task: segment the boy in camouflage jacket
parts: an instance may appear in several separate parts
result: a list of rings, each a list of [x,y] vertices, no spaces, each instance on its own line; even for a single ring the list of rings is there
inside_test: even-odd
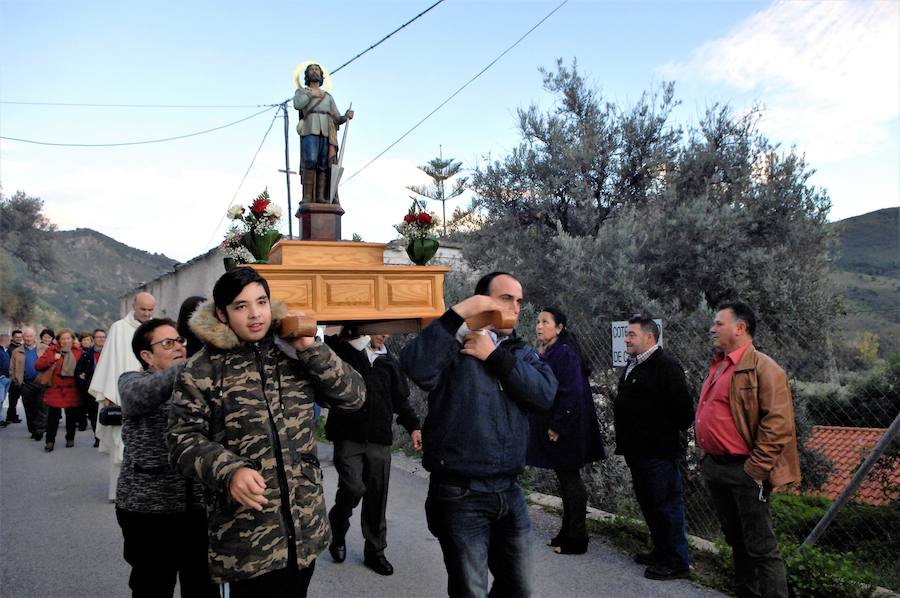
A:
[[[173,464],[182,474],[198,480],[204,485],[209,525],[209,562],[213,579],[230,582],[231,597],[246,595],[305,595],[318,554],[329,545],[331,535],[325,509],[321,472],[317,461],[313,404],[316,400],[334,409],[354,411],[365,402],[365,386],[360,376],[325,345],[308,337],[294,340],[290,345],[272,335],[278,320],[287,314],[283,304],[270,304],[268,284],[254,269],[240,267],[224,274],[214,286],[213,301],[199,306],[189,325],[206,346],[191,358],[177,382],[171,406],[167,439]]]

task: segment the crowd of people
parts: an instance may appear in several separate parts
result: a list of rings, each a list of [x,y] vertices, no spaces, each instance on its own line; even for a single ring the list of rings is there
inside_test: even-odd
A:
[[[237,268],[222,275],[209,298],[192,297],[184,302],[177,322],[153,316],[156,301],[147,293],[138,294],[128,315],[108,329],[86,334],[25,328],[0,337],[0,398],[10,389],[5,426],[18,422],[16,403],[22,398],[29,433],[51,451],[64,412],[67,447],[90,420],[100,448],[110,453],[110,499],[114,499],[134,596],[172,596],[178,580],[183,596],[216,596],[225,582],[232,596],[306,596],[319,554],[327,549],[336,564],[345,561],[350,517],[360,503],[365,566],[381,576],[395,572],[387,557],[386,511],[394,420],[405,428],[431,477],[424,505],[428,529],[441,544],[449,596],[529,596],[532,592],[530,521],[519,477],[527,464],[555,471],[563,504],[561,528],[547,543],[559,555],[584,553],[590,544],[586,525],[587,491],[580,472],[585,465],[606,458],[606,446],[589,385],[591,367],[561,310],[548,306],[539,313],[536,329],[537,349],[519,338],[514,327],[523,302],[523,287],[513,275],[497,271],[480,278],[472,295],[450,308],[403,347],[397,360],[385,350],[386,335],[363,336],[349,324],[337,336],[282,338],[279,322],[296,314],[271,298],[268,283],[255,269]],[[702,472],[733,555],[738,596],[788,596],[785,571],[772,528],[768,499],[773,489],[800,480],[792,402],[784,370],[752,345],[757,319],[750,306],[736,302],[719,306],[710,330],[715,357],[699,394],[689,389],[681,363],[659,345],[660,331],[652,317],[633,316],[624,337],[630,361],[621,373],[614,405],[615,448],[631,470],[635,496],[651,533],[652,551],[634,555],[648,579],[665,580],[691,577],[682,488],[683,433],[693,425],[702,456]],[[330,409],[324,431],[333,444],[339,486],[330,512],[326,510],[316,444],[317,403]],[[515,316],[510,328],[474,325],[479,315],[497,310]],[[423,422],[410,405],[408,379],[429,394]]]
[[[55,332],[48,328],[41,329],[39,336],[33,328],[27,327],[0,334],[0,424],[0,428],[22,423],[17,407],[21,399],[27,429],[32,440],[44,442],[44,451],[53,452],[59,425],[65,412],[65,440],[67,448],[74,447],[76,431],[87,431],[89,422],[92,432],[96,434],[97,420],[97,404],[88,391],[95,367],[106,341],[106,330],[98,328],[90,332],[77,333],[68,327]],[[99,439],[93,437],[94,446],[99,446]],[[8,403],[4,416],[3,404],[5,399]]]

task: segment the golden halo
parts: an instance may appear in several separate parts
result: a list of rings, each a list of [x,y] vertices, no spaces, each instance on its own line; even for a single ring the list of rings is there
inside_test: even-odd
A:
[[[318,64],[322,70],[324,79],[322,87],[326,92],[330,92],[332,87],[330,74],[318,61],[309,60],[299,64],[295,70],[293,78],[295,85],[298,89],[302,87],[302,77],[307,67],[312,64]]]

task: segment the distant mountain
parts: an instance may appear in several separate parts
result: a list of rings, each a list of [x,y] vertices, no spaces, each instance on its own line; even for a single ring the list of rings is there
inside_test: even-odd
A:
[[[864,274],[883,276],[900,276],[900,207],[879,210],[833,223],[833,227],[838,236],[838,242],[835,248],[835,265],[837,269]]]
[[[139,285],[173,269],[178,262],[162,254],[153,254],[131,247],[93,230],[80,228],[74,230],[53,232],[59,268],[53,275],[38,277],[28,271],[23,262],[6,254],[17,280],[33,290],[37,298],[34,320],[47,325],[56,326],[64,325],[81,331],[100,326],[105,327],[119,318],[119,297]]]
[[[853,345],[867,330],[878,335],[882,355],[900,350],[900,208],[894,207],[880,210],[832,223],[837,238],[833,251],[834,269],[831,277],[832,289],[844,298],[845,315],[841,322],[844,339]]]

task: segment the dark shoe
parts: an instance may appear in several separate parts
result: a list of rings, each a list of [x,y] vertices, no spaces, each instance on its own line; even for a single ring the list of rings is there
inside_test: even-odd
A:
[[[45,452],[52,452],[54,449],[54,442],[47,442],[44,448]]]
[[[43,435],[44,434],[35,432],[35,433],[30,434],[32,435],[30,436],[32,440],[39,441],[43,439]]]
[[[95,438],[95,440],[93,446],[94,448],[98,448],[100,444],[100,442],[99,438]]]
[[[87,428],[87,423],[88,422],[84,421],[83,422],[79,422],[77,426],[78,431],[85,431]]]
[[[393,574],[394,570],[391,564],[383,555],[377,556],[373,555],[364,557],[364,565],[381,575],[388,576]]]
[[[560,546],[561,539],[560,538],[560,534],[556,536],[551,538],[546,542],[547,546],[552,547],[556,547]]]
[[[651,552],[647,552],[643,553],[638,553],[632,556],[635,563],[646,566],[654,565],[660,562],[659,561],[655,554]]]
[[[74,447],[74,440],[66,440],[66,442],[65,444],[66,448],[70,448]]]
[[[559,545],[555,548],[554,552],[558,554],[574,555],[586,553],[589,540],[588,538],[584,538],[580,539],[561,539]]]
[[[17,417],[9,418],[5,421],[9,424],[21,423],[22,420],[19,417],[15,416]]]
[[[333,539],[329,547],[329,551],[335,563],[341,563],[345,561],[346,557],[346,546],[345,541],[342,537],[341,539]]]
[[[5,421],[0,422],[0,428],[4,428],[8,426],[9,425],[7,421],[3,420]]]
[[[644,573],[644,577],[649,579],[658,580],[689,579],[691,578],[690,569],[676,569],[660,564],[654,564],[647,567]]]

